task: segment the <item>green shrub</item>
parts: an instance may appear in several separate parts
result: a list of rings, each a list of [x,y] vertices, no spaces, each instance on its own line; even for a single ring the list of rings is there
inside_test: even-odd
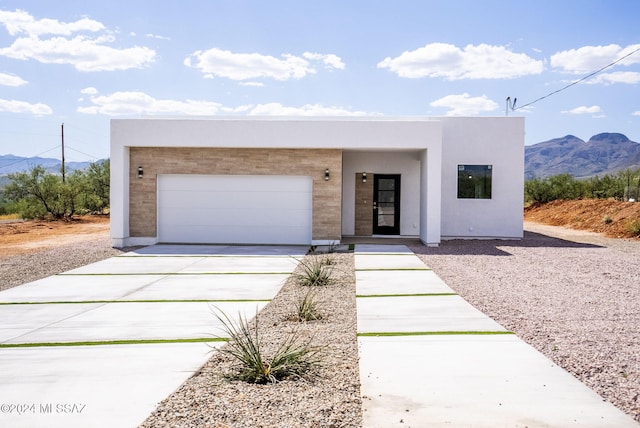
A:
[[[609,215],[605,215],[603,218],[603,223],[609,225],[607,224],[611,224],[613,221],[613,220]]]
[[[634,236],[640,236],[640,219],[636,219],[634,220],[633,220],[627,224],[627,230]]]
[[[222,322],[224,330],[230,338],[229,343],[220,351],[234,358],[239,365],[235,374],[230,376],[250,383],[266,384],[289,378],[311,378],[322,364],[319,354],[321,349],[311,346],[310,340],[303,341],[297,329],[285,337],[271,358],[265,357],[261,344],[261,339],[258,329],[258,317],[256,313],[255,328],[252,330],[247,320],[240,315],[237,323],[231,320],[229,316],[220,311],[215,311],[216,317]]]

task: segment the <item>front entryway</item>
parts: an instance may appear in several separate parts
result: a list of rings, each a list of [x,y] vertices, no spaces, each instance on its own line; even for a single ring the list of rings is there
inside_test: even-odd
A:
[[[375,174],[373,186],[373,235],[399,235],[400,231],[400,174]]]

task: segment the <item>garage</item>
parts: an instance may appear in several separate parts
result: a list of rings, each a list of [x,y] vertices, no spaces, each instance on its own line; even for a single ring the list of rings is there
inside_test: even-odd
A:
[[[310,244],[312,239],[312,178],[306,176],[227,175],[161,174],[158,178],[158,241],[166,243],[218,243],[241,244]]]

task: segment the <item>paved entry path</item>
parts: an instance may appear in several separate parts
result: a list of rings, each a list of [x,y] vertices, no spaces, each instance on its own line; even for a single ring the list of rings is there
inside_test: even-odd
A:
[[[540,353],[466,302],[451,289],[411,251],[403,245],[357,245],[355,254],[361,387],[364,428],[479,427],[547,427],[638,428],[638,424]]]
[[[223,334],[213,308],[217,308],[234,318],[240,313],[250,319],[275,296],[306,251],[308,247],[224,246],[179,246],[157,245],[0,292],[0,427],[134,427],[143,422],[159,403],[176,389],[211,357],[211,353],[224,342],[216,341]]]

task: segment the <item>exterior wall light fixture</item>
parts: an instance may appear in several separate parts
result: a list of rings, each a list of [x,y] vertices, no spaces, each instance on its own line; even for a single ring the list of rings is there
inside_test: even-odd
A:
[[[364,172],[362,174],[362,182],[365,183],[367,182],[367,174],[368,173]]]
[[[140,165],[138,168],[138,178],[141,179],[143,178],[143,173],[144,175],[143,169],[142,165],[141,167]]]
[[[330,177],[330,173],[328,167],[326,170],[325,168],[324,175],[325,181],[329,181]]]

